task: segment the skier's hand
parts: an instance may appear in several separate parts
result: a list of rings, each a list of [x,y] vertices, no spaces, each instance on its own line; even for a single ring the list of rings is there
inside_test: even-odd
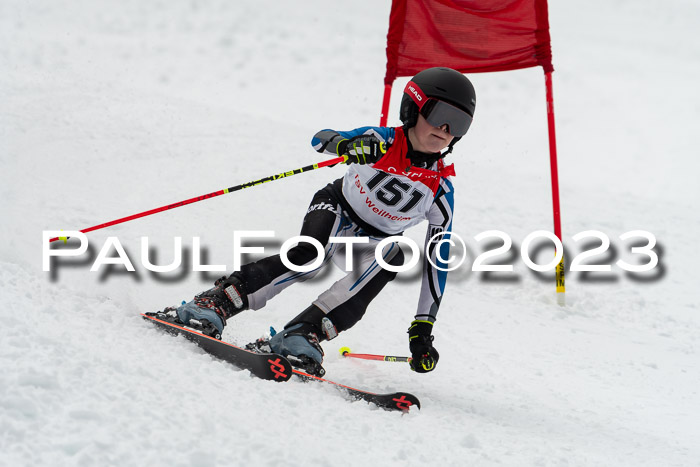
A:
[[[337,150],[338,154],[346,157],[346,164],[355,163],[362,164],[375,163],[386,153],[387,149],[386,144],[374,136],[368,135],[360,135],[347,140],[343,140],[338,143]]]
[[[408,331],[409,337],[409,346],[412,356],[410,363],[410,368],[418,373],[426,373],[432,371],[435,367],[439,358],[439,354],[432,344],[434,337],[431,335],[433,326],[432,322],[420,320],[414,320],[411,325]]]

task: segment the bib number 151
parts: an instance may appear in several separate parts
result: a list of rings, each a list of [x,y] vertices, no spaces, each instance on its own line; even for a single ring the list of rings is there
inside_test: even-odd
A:
[[[367,182],[367,188],[371,191],[376,191],[376,196],[378,200],[387,206],[392,207],[399,205],[407,195],[408,198],[398,210],[398,212],[405,213],[417,205],[424,196],[424,193],[412,187],[410,184],[403,182],[397,178],[392,176],[385,172],[379,171]]]

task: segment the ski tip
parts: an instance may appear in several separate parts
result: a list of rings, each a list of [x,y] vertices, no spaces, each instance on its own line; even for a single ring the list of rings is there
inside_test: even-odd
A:
[[[419,399],[415,396],[409,393],[398,392],[392,397],[392,401],[395,407],[405,412],[409,412],[411,408],[415,407],[421,410],[421,405]]]
[[[341,356],[346,356],[346,355],[351,353],[351,351],[349,347],[341,347],[339,350]]]

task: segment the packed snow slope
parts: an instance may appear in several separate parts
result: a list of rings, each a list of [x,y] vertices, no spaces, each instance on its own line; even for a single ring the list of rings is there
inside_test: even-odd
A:
[[[263,243],[269,255],[298,231],[312,193],[344,172],[342,165],[284,179],[88,234],[89,250],[78,258],[58,258],[50,272],[42,272],[42,230],[79,229],[319,161],[308,142],[322,128],[348,129],[378,123],[390,1],[368,0],[348,2],[243,0],[85,2],[0,0],[0,215],[4,240],[0,244],[0,465],[277,465],[601,465],[696,466],[700,457],[700,327],[697,280],[699,217],[697,127],[699,119],[700,45],[697,40],[700,4],[682,0],[551,2],[550,11],[564,240],[568,259],[600,242],[570,238],[589,229],[606,233],[612,248],[588,262],[614,264],[611,273],[567,273],[567,306],[556,305],[552,273],[534,274],[519,256],[521,243],[530,232],[552,228],[544,82],[541,69],[470,76],[479,94],[475,124],[450,157],[457,169],[455,231],[466,241],[470,259],[450,276],[434,333],[441,360],[433,373],[418,376],[402,364],[342,360],[337,350],[344,345],[359,353],[408,354],[406,329],[414,313],[420,284],[417,271],[403,273],[374,301],[362,322],[325,345],[328,377],[377,392],[400,390],[418,395],[424,408],[405,415],[346,400],[332,388],[293,381],[283,384],[261,381],[218,361],[178,338],[164,335],[141,320],[138,313],[176,304],[207,288],[221,272],[192,272],[193,237],[200,237],[203,264],[233,266],[233,230],[275,230],[275,239]],[[292,318],[342,273],[331,269],[316,279],[286,291],[263,310],[245,313],[229,323],[223,339],[242,345]],[[512,252],[497,259],[515,265],[515,272],[486,275],[469,270],[474,256],[487,248],[473,236],[497,228],[513,238]],[[618,236],[634,229],[655,234],[660,265],[648,273],[627,274],[614,261],[647,262]],[[141,238],[149,238],[152,262],[172,262],[174,237],[183,237],[183,265],[171,274],[150,273],[141,263]],[[109,236],[117,237],[136,268],[132,273],[117,265],[89,269]],[[404,77],[395,83],[389,124],[396,125]],[[551,249],[532,255],[540,264],[551,260]],[[422,243],[424,225],[405,234]]]

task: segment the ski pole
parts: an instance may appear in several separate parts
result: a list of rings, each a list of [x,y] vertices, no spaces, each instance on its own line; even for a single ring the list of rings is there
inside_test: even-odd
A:
[[[339,351],[343,357],[347,357],[370,360],[374,360],[392,362],[409,362],[413,359],[411,357],[395,356],[376,355],[370,354],[358,354],[352,353],[348,347],[342,347]]]
[[[261,179],[238,185],[207,194],[146,211],[128,216],[80,230],[80,232],[85,233],[115,225],[161,212],[225,194],[251,187],[268,182],[277,180],[294,175],[345,162],[346,156],[339,157],[289,171],[265,177]],[[53,242],[60,239],[67,240],[67,237],[53,237],[48,242]]]

